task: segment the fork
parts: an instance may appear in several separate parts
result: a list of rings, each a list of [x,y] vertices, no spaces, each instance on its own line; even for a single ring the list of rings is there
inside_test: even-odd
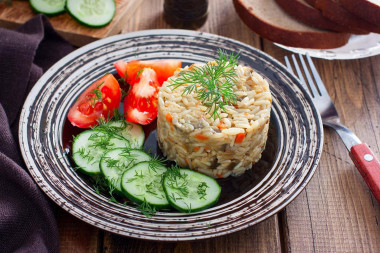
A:
[[[334,129],[339,135],[347,149],[351,158],[376,199],[380,204],[380,164],[367,144],[361,142],[357,136],[354,133],[341,123],[335,106],[324,85],[308,53],[306,53],[307,62],[312,74],[312,77],[309,71],[304,59],[301,54],[298,54],[307,83],[305,80],[296,59],[295,54],[291,56],[295,70],[299,79],[304,87],[309,93],[315,106],[318,110],[322,119],[323,124]],[[291,65],[287,56],[285,56],[285,62],[288,69],[293,75],[294,73]]]

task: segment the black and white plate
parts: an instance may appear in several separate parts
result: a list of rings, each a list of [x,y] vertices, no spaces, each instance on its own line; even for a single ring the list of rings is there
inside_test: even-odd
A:
[[[177,241],[209,238],[235,232],[257,223],[271,216],[283,208],[298,195],[312,177],[321,155],[323,142],[323,130],[321,120],[309,96],[295,77],[289,73],[283,65],[264,53],[237,41],[215,35],[191,31],[175,30],[149,30],[114,36],[100,40],[78,49],[61,60],[45,73],[33,88],[26,100],[21,115],[19,130],[20,145],[25,162],[33,178],[44,192],[58,205],[80,219],[99,228],[118,234],[138,238],[166,241]],[[273,99],[273,105],[268,142],[262,158],[252,169],[239,177],[220,180],[223,189],[218,205],[204,211],[192,214],[174,212],[159,212],[150,219],[145,216],[133,206],[109,202],[107,196],[97,194],[86,177],[75,170],[67,151],[67,137],[72,133],[65,119],[69,109],[79,95],[94,81],[108,72],[115,73],[113,63],[121,59],[127,61],[135,59],[145,60],[158,59],[180,59],[186,64],[209,61],[215,58],[218,48],[231,52],[240,52],[240,62],[255,69],[269,81]],[[149,131],[147,146],[155,146],[154,131]]]

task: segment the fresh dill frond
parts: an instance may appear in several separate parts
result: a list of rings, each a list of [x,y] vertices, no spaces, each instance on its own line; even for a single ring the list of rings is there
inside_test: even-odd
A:
[[[90,92],[88,93],[87,98],[89,100],[92,107],[93,108],[94,108],[97,102],[101,102],[102,100],[102,93],[100,89],[100,85],[101,87],[104,83],[104,81],[98,85],[97,86],[97,87]]]
[[[93,186],[95,191],[98,195],[101,195],[101,193],[106,192],[109,190],[109,184],[107,180],[103,177],[97,177]]]
[[[184,204],[185,204],[187,209],[187,213],[191,213],[192,208],[191,207],[191,203],[188,203],[184,202]]]
[[[93,126],[92,129],[99,128],[97,127],[102,126],[106,124],[107,124],[108,121],[103,117],[101,117],[96,120],[98,124],[98,126]]]
[[[231,54],[229,55],[224,51],[219,48],[218,53],[219,55],[214,62],[208,63],[200,67],[195,65],[188,69],[190,70],[179,72],[179,78],[173,79],[173,83],[169,85],[176,89],[181,86],[185,86],[182,94],[185,95],[195,92],[197,93],[197,99],[201,101],[202,104],[208,108],[206,112],[210,114],[210,117],[215,118],[220,117],[219,112],[222,111],[226,111],[225,106],[235,104],[239,96],[233,91],[237,81],[237,76],[235,67],[238,63],[239,54]]]
[[[142,72],[143,72],[144,68],[140,67],[142,68],[137,72],[136,77],[137,79],[139,77]]]
[[[153,195],[157,195],[156,188],[153,181],[151,182],[150,183],[145,185],[146,191],[146,192],[151,194]]]
[[[128,148],[124,148],[126,149],[123,149],[119,155],[121,157],[132,162],[135,161],[137,156],[136,153],[131,153],[129,149]]]
[[[117,81],[122,84],[125,85],[126,83],[126,82],[125,78],[121,77],[117,80]]]
[[[197,187],[197,194],[198,194],[200,199],[204,199],[204,201],[207,194],[206,191],[208,187],[209,189],[209,187],[206,182],[201,182]]]
[[[111,119],[114,121],[121,121],[125,122],[124,114],[123,114],[116,108],[114,109],[113,110],[113,115]]]
[[[83,147],[84,148],[79,148],[77,152],[76,152],[81,158],[85,159],[89,164],[94,158],[94,157],[89,149],[86,153],[86,149]]]
[[[138,210],[148,218],[151,218],[156,212],[157,211],[155,207],[151,206],[146,200],[144,197],[144,201],[138,206],[137,207]]]
[[[113,194],[116,188],[115,189],[114,183],[115,185],[115,180],[111,180],[112,182],[113,183],[109,183],[108,186],[109,191],[108,192],[110,196],[109,201],[111,202],[118,203],[118,202],[114,196]]]
[[[165,174],[168,186],[173,189],[176,190],[179,197],[187,197],[189,193],[188,184],[189,180],[188,179],[188,175],[186,174],[181,174],[177,166],[172,166],[170,169],[169,167],[165,173]]]
[[[108,181],[108,180],[101,176],[100,176],[98,177],[97,177],[93,186],[93,187],[95,191],[98,195],[108,195],[106,194],[108,191],[109,198],[108,196],[108,201],[116,203],[120,203],[119,202],[114,196],[115,188],[114,184]]]
[[[113,159],[109,157],[105,157],[103,158],[107,165],[107,167],[112,167],[116,168],[114,167],[118,168],[119,166],[119,160],[117,159]]]
[[[142,179],[144,176],[142,172],[142,170],[140,170],[140,175],[136,169],[135,173],[134,177],[133,177],[129,179],[128,178],[128,182],[131,182],[138,179],[138,178]]]
[[[166,158],[158,156],[159,155],[154,155],[156,156],[153,156],[151,160],[148,161],[149,165],[148,165],[150,170],[155,171],[153,172],[157,172],[156,169],[160,167],[165,166],[164,164],[167,160]]]
[[[124,98],[128,95],[128,91],[127,93],[124,89],[121,89],[121,100],[124,101]]]
[[[97,147],[101,148],[105,150],[112,148],[114,145],[115,144],[111,142],[112,135],[113,134],[105,131],[100,131],[100,130],[98,131],[94,131],[94,133],[92,133],[88,139],[88,140],[92,141],[92,144],[89,145],[89,147]]]
[[[93,129],[97,129],[115,132],[119,130],[123,130],[129,124],[125,121],[124,116],[117,108],[113,109],[113,115],[111,118],[111,111],[108,112],[108,114],[107,118],[101,117],[98,119],[97,120],[98,125],[97,125],[91,128]],[[116,121],[120,122],[121,125],[119,126],[114,125],[113,122],[117,122]]]

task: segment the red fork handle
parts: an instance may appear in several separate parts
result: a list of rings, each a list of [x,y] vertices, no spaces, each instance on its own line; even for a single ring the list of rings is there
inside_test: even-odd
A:
[[[380,205],[380,164],[367,144],[363,143],[364,144],[358,144],[351,147],[351,151],[350,155],[357,168],[368,186]]]

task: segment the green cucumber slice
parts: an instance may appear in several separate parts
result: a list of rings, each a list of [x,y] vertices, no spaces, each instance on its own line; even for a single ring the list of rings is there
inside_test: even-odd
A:
[[[162,180],[163,174],[167,171],[166,167],[162,165],[156,161],[148,161],[146,162],[142,162],[135,165],[129,169],[124,172],[121,179],[121,187],[122,191],[127,198],[133,201],[138,204],[146,202],[150,205],[158,209],[165,209],[171,207],[165,195],[162,185]]]
[[[163,186],[165,192],[168,200],[172,207],[182,212],[197,212],[210,207],[217,203],[221,192],[221,188],[215,179],[208,176],[188,169],[176,168],[170,168],[164,177]]]
[[[104,154],[100,161],[100,170],[103,175],[108,182],[121,194],[121,183],[120,185],[122,175],[124,171],[125,171],[134,165],[140,162],[147,161],[151,160],[151,157],[146,153],[140,150],[134,149],[116,148],[118,149],[113,149]]]
[[[42,13],[51,16],[59,14],[65,11],[65,8],[66,0],[30,0],[29,3],[33,10],[38,13]]]
[[[74,138],[72,149],[73,155],[73,159],[78,167],[78,169],[87,174],[92,175],[96,175],[100,174],[100,168],[99,163],[102,156],[105,152],[111,149],[116,148],[130,148],[130,143],[126,139],[116,134],[104,131],[94,130],[88,130],[81,133]]]
[[[145,138],[145,135],[142,126],[134,123],[128,122],[124,120],[120,120],[116,121],[111,121],[107,122],[102,125],[98,126],[98,128],[101,128],[106,130],[107,131],[111,131],[116,133],[127,139],[130,143],[131,144],[131,148],[136,149],[141,149],[143,146]]]
[[[97,27],[102,27],[110,23],[114,16],[116,8],[115,0],[67,0],[66,4],[66,8],[70,15],[80,23],[87,26],[96,28]]]

